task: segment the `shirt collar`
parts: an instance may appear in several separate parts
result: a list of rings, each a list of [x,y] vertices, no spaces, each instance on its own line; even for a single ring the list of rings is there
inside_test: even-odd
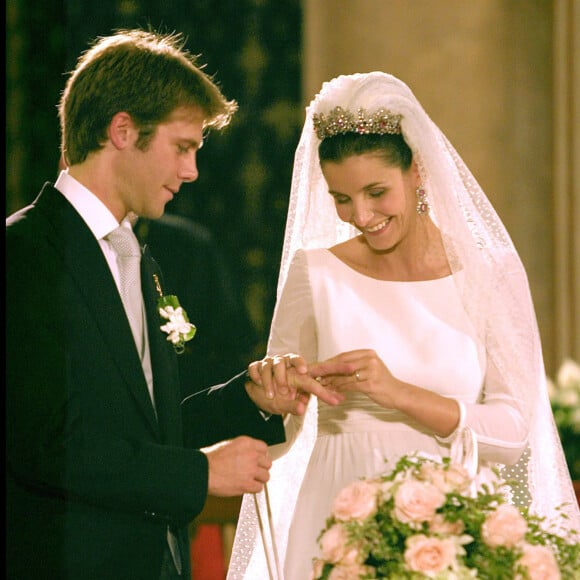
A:
[[[68,170],[62,170],[54,186],[71,204],[80,215],[87,225],[97,240],[102,239],[112,231],[119,226],[117,220],[107,207],[89,190],[68,173]],[[129,220],[125,219],[123,223]]]

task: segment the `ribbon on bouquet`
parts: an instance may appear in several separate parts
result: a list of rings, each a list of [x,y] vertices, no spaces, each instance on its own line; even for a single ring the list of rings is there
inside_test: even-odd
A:
[[[468,427],[463,427],[457,434],[451,445],[450,456],[452,462],[460,464],[466,469],[471,481],[470,487],[471,495],[475,497],[477,490],[477,479],[479,465],[477,437],[472,428]]]
[[[264,495],[265,515],[263,513],[263,507],[258,498],[258,494],[253,494],[255,507],[258,518],[260,532],[263,544],[269,576],[269,580],[283,580],[283,575],[280,566],[275,536],[270,503],[267,484],[264,484],[263,492],[259,492]]]

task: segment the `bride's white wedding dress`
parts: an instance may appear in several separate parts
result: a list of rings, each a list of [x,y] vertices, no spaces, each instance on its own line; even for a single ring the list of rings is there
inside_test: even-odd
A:
[[[296,252],[274,316],[267,354],[299,353],[309,361],[323,360],[342,352],[357,349],[374,349],[396,378],[463,402],[464,422],[476,431],[480,445],[479,456],[484,461],[495,462],[509,459],[514,449],[521,449],[521,442],[511,440],[512,433],[505,432],[505,440],[498,440],[506,415],[512,412],[500,385],[487,384],[485,406],[479,405],[486,368],[485,353],[463,308],[457,286],[461,284],[461,274],[428,281],[410,282],[384,281],[368,277],[352,269],[325,248]],[[317,538],[330,514],[333,500],[339,490],[356,479],[384,472],[403,454],[418,451],[438,456],[449,455],[449,445],[398,412],[380,407],[362,394],[351,393],[343,404],[333,407],[312,399],[305,418],[289,417],[286,422],[288,443],[271,448],[274,462],[268,487],[284,580],[308,580],[317,548]],[[267,579],[268,574],[253,511],[253,499],[249,495],[244,501],[228,578]]]

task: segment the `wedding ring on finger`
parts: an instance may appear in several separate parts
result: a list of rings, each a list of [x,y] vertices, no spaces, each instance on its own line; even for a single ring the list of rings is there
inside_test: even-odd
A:
[[[360,381],[363,379],[361,379],[359,371],[357,369],[354,374],[356,381]]]

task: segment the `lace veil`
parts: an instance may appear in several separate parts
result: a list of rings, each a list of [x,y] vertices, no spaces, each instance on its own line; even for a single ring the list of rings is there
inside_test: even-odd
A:
[[[518,477],[522,489],[531,496],[530,510],[551,519],[556,516],[556,507],[563,505],[562,512],[569,517],[567,526],[579,530],[580,514],[549,402],[539,333],[526,273],[508,232],[480,186],[452,145],[427,114],[406,84],[391,75],[379,71],[365,74],[342,75],[325,84],[306,110],[306,119],[295,157],[287,222],[278,285],[278,298],[285,283],[289,265],[297,249],[332,246],[359,233],[353,227],[339,220],[319,166],[318,150],[319,140],[313,128],[313,114],[327,114],[338,105],[354,113],[361,107],[371,114],[381,107],[402,115],[401,130],[418,164],[431,209],[431,216],[441,231],[447,258],[453,272],[464,271],[463,284],[460,289],[464,307],[487,349],[489,374],[509,387],[530,427],[529,447],[524,459],[505,476]],[[274,462],[269,491],[278,550],[282,561],[294,505],[316,432],[316,403],[314,399],[309,406],[301,434],[289,452]],[[228,576],[229,580],[267,578],[253,496],[246,496],[243,501]]]

